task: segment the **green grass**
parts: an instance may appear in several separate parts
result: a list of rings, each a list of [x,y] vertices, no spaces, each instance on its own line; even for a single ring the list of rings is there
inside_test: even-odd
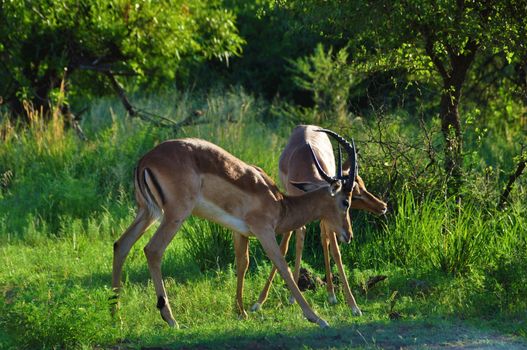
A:
[[[72,131],[64,131],[59,119],[45,124],[36,112],[31,127],[19,130],[5,121],[2,126],[4,140],[0,152],[0,348],[139,348],[143,347],[238,348],[356,348],[441,346],[449,342],[462,342],[477,347],[483,338],[497,347],[525,344],[502,333],[526,338],[527,288],[527,222],[525,202],[514,198],[507,211],[496,212],[492,205],[482,206],[481,193],[466,193],[462,207],[432,191],[425,193],[398,184],[390,198],[393,211],[381,219],[365,213],[354,213],[355,240],[341,249],[354,294],[365,316],[353,317],[338,289],[339,305],[328,305],[324,287],[304,293],[312,306],[333,328],[323,331],[305,321],[299,307],[287,305],[288,292],[278,277],[262,312],[250,314],[248,320],[238,320],[234,304],[236,280],[230,231],[202,220],[189,219],[166,251],[162,267],[172,308],[181,330],[168,329],[155,307],[156,299],[142,249],[155,229],[151,228],[132,250],[125,264],[121,311],[115,320],[110,315],[112,244],[134,218],[132,172],[138,158],[157,143],[168,138],[188,136],[206,138],[248,162],[260,166],[276,179],[278,158],[290,129],[277,122],[263,123],[270,107],[264,102],[235,89],[195,96],[176,94],[140,100],[143,105],[179,120],[199,107],[211,123],[184,128],[176,133],[159,129],[126,117],[116,101],[97,100],[82,124],[90,140],[81,142]],[[257,240],[250,241],[251,266],[246,279],[245,304],[248,309],[257,298],[271,267]],[[308,226],[304,266],[322,277],[323,263],[316,223]],[[367,164],[361,169],[373,193],[379,193],[387,177]],[[360,288],[370,277],[384,273],[388,278],[364,293]],[[382,160],[382,152],[369,144],[363,156]],[[357,140],[366,138],[365,124],[354,129]],[[398,123],[399,134],[413,133]],[[515,196],[524,194],[521,182]],[[399,320],[390,320],[390,315],[400,315]]]
[[[299,307],[287,305],[288,294],[280,280],[275,283],[269,300],[261,312],[249,315],[249,320],[238,320],[234,306],[235,276],[231,267],[202,273],[194,260],[185,255],[185,238],[177,236],[167,252],[163,263],[166,285],[176,318],[181,326],[179,330],[168,329],[155,307],[156,297],[147,270],[141,244],[134,247],[126,264],[121,308],[117,320],[110,318],[108,298],[111,294],[109,283],[111,278],[112,238],[95,238],[88,233],[76,237],[43,239],[35,246],[24,244],[10,244],[1,248],[0,255],[3,302],[0,307],[2,327],[8,336],[0,337],[2,347],[52,348],[59,347],[70,348],[100,346],[108,348],[116,344],[128,346],[220,346],[244,348],[244,344],[265,342],[278,348],[277,341],[289,346],[303,345],[318,347],[322,340],[326,346],[373,345],[372,334],[393,344],[388,335],[408,327],[423,333],[423,342],[431,336],[426,330],[437,331],[445,321],[440,320],[447,316],[450,323],[470,315],[463,313],[472,308],[462,304],[471,300],[470,295],[462,295],[473,289],[471,277],[453,279],[442,276],[418,276],[414,273],[395,268],[378,271],[364,270],[352,276],[353,289],[364,312],[361,318],[354,317],[343,302],[343,296],[339,293],[340,304],[331,307],[325,300],[326,296],[324,288],[304,293],[319,314],[328,320],[335,329],[322,331],[304,320]],[[270,266],[260,261],[260,268],[250,272],[247,280],[245,302],[247,307],[256,299]],[[357,286],[360,277],[367,277],[379,272],[388,274],[388,281],[374,288],[366,295],[359,292]],[[520,333],[525,324],[520,317],[499,325],[508,332]],[[401,314],[402,320],[391,321],[388,316],[392,310]],[[478,327],[493,327],[490,316],[488,321],[477,321]],[[397,289],[398,294],[392,307],[392,295]],[[362,340],[357,331],[369,338]],[[345,340],[345,336],[351,336],[351,344]],[[381,328],[386,330],[377,334]]]

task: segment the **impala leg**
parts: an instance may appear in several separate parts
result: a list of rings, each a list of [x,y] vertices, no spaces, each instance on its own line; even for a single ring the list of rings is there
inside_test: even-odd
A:
[[[328,294],[328,302],[331,304],[336,304],[337,300],[334,289],[333,280],[330,261],[330,254],[329,249],[330,241],[329,237],[334,236],[333,232],[330,232],[325,224],[321,221],[320,225],[321,233],[321,242],[323,250],[325,267],[326,273],[326,286]]]
[[[257,235],[264,249],[268,256],[277,268],[280,274],[285,281],[302,310],[305,317],[311,322],[316,323],[321,327],[329,327],[328,323],[324,320],[317,316],[315,312],[311,308],[303,296],[294,280],[290,270],[287,265],[285,258],[281,253],[275,237],[274,232],[269,230]]]
[[[162,318],[172,327],[176,327],[177,323],[173,317],[163,281],[162,279],[161,266],[162,257],[166,248],[175,235],[177,231],[183,223],[184,219],[170,219],[166,215],[158,229],[144,249],[148,264],[149,269],[153,282],[158,300],[157,301],[157,307],[160,311]]]
[[[244,277],[249,266],[248,237],[247,237],[235,232],[233,234],[236,259],[237,281],[237,285],[236,302],[239,314],[243,318],[247,318],[247,313],[244,308],[243,303],[243,295]]]
[[[112,273],[112,287],[115,294],[113,298],[117,299],[115,304],[112,307],[112,313],[113,315],[118,307],[118,295],[120,291],[123,265],[128,255],[131,248],[137,241],[151,224],[154,220],[145,209],[141,208],[138,212],[134,221],[129,227],[114,244],[113,268]]]
[[[333,258],[337,266],[342,283],[343,288],[346,298],[347,304],[352,308],[352,313],[356,316],[361,316],[362,312],[356,303],[355,299],[351,291],[343,266],[340,252],[339,248],[335,234],[331,233],[332,234],[328,234],[330,241],[330,245]]]
[[[276,265],[273,265],[271,272],[263,289],[260,294],[258,301],[251,307],[251,311],[258,311],[268,298],[270,287],[275,276],[277,271]],[[293,231],[291,231],[284,234],[280,244],[280,250],[284,258],[288,250],[289,242]]]
[[[295,260],[294,277],[294,281],[298,284],[299,279],[302,256],[304,245],[306,231],[306,227],[304,226],[295,231]],[[288,301],[292,304],[294,303],[295,299],[291,296]]]

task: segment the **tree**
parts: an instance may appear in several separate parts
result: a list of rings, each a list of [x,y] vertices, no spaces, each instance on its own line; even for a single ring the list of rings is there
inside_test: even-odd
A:
[[[166,0],[162,1],[150,0],[131,1],[125,0],[45,0],[41,1],[23,0],[0,0],[0,94],[15,114],[23,112],[23,101],[30,101],[35,108],[47,109],[63,79],[71,83],[66,85],[70,93],[83,94],[91,90],[100,92],[106,86],[100,83],[107,77],[123,76],[132,77],[137,83],[151,85],[164,81],[170,81],[191,67],[192,63],[210,59],[228,61],[231,56],[238,55],[244,42],[237,32],[234,14],[222,8],[220,0],[209,1],[205,0]]]
[[[452,193],[458,193],[462,181],[463,151],[463,133],[459,109],[467,77],[478,56],[501,53],[510,61],[517,59],[519,55],[515,53],[525,50],[523,34],[527,25],[527,2],[518,0],[506,1],[425,0],[349,1],[300,1],[288,1],[285,6],[296,12],[304,13],[306,26],[321,33],[334,42],[348,45],[356,63],[365,70],[384,70],[402,68],[414,75],[415,79],[427,80],[436,86],[439,94],[439,115],[444,142],[445,170],[449,177]]]

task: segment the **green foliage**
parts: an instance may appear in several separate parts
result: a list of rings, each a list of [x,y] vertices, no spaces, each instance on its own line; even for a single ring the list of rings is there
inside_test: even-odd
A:
[[[294,12],[304,13],[304,29],[320,32],[326,39],[350,45],[352,51],[357,57],[373,61],[382,60],[384,69],[389,70],[399,66],[416,70],[437,70],[439,65],[450,60],[449,53],[453,56],[463,56],[468,54],[468,43],[473,40],[483,50],[494,53],[501,51],[522,53],[524,49],[521,40],[524,31],[526,6],[515,2],[509,3],[498,1],[489,3],[444,1],[439,3],[431,1],[383,1],[372,3],[367,1],[350,3],[345,1],[317,2],[299,0],[290,2],[283,6]],[[422,55],[429,57],[423,60]]]
[[[314,104],[313,110],[310,114],[314,115],[308,122],[318,124],[329,120],[333,122],[342,122],[346,120],[348,110],[347,105],[349,97],[349,92],[353,82],[350,69],[348,63],[348,54],[346,49],[341,49],[335,55],[331,48],[326,52],[321,44],[319,44],[312,55],[308,57],[299,59],[292,63],[295,74],[292,81],[299,87],[312,93]]]
[[[256,94],[261,94],[267,98],[273,98],[278,94],[283,97],[293,98],[297,101],[305,104],[312,99],[292,84],[292,74],[288,62],[310,54],[320,40],[321,34],[302,29],[303,14],[290,11],[273,0],[227,0],[224,5],[236,14],[239,33],[246,41],[243,50],[243,56],[233,58],[230,66],[207,65],[196,71],[196,81],[204,80],[220,80],[230,84],[240,84],[250,91]]]
[[[21,101],[30,100],[36,106],[48,107],[54,89],[59,87],[61,79],[72,79],[73,85],[68,85],[68,92],[81,96],[90,91],[99,94],[106,88],[101,82],[104,77],[89,72],[112,72],[116,74],[133,75],[138,83],[152,86],[160,82],[173,81],[177,74],[186,74],[195,63],[214,58],[226,61],[234,55],[240,54],[243,41],[238,35],[233,14],[222,7],[221,1],[182,1],[178,0],[133,2],[127,1],[107,1],[93,0],[80,3],[74,0],[64,1],[49,0],[36,2],[28,1],[2,1],[0,9],[0,32],[5,33],[0,40],[0,51],[3,63],[0,68],[1,94],[16,112],[22,112]]]

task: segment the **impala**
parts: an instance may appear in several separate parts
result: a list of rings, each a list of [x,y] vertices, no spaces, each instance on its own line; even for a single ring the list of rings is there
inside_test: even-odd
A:
[[[331,177],[322,169],[313,150],[311,156],[317,169],[328,185],[299,196],[291,196],[281,193],[275,184],[261,169],[247,164],[216,145],[203,140],[187,138],[163,142],[144,155],[136,167],[134,179],[135,195],[138,208],[136,216],[132,224],[114,244],[113,273],[112,284],[116,299],[119,295],[123,264],[132,246],[156,219],[160,219],[160,225],[144,249],[149,269],[157,297],[157,306],[163,319],[171,326],[177,326],[171,310],[161,273],[161,262],[164,251],[186,218],[195,215],[211,220],[233,230],[236,261],[237,279],[236,305],[240,314],[246,316],[243,304],[243,290],[244,276],[248,267],[248,236],[256,236],[269,258],[276,267],[308,320],[322,327],[329,326],[326,321],[317,316],[305,300],[296,283],[279,248],[275,235],[289,232],[315,220],[322,219],[341,241],[349,241],[352,234],[348,212],[355,175],[356,153],[352,145],[343,139],[339,140],[346,151],[352,170],[348,177],[341,174]]]
[[[327,130],[323,130],[319,127],[310,125],[300,125],[294,129],[284,150],[281,155],[279,163],[279,171],[280,179],[285,188],[288,195],[300,196],[307,192],[327,186],[327,182],[322,173],[318,171],[314,159],[318,160],[321,167],[327,172],[331,173],[335,172],[335,165],[333,149],[328,134],[339,141],[339,135]],[[335,261],[342,282],[347,304],[351,307],[353,314],[358,315],[362,314],[351,291],[342,263],[341,256],[335,234],[323,218],[320,223],[321,241],[323,249],[326,273],[328,296],[328,301],[333,304],[337,302],[334,290],[330,262],[329,249]],[[387,209],[386,203],[378,199],[368,191],[356,167],[355,174],[355,185],[352,192],[352,201],[348,207],[355,209],[362,209],[378,214],[384,214]],[[295,231],[296,240],[294,279],[298,284],[299,273],[305,234],[305,227],[301,227]],[[267,299],[270,287],[276,273],[276,267],[273,268],[264,288],[260,294],[258,302],[253,305],[251,311],[257,311]],[[280,246],[281,251],[284,257],[287,251],[292,232],[284,233]],[[315,154],[316,158],[311,157],[311,148]],[[339,169],[340,167],[340,145],[339,147]]]

